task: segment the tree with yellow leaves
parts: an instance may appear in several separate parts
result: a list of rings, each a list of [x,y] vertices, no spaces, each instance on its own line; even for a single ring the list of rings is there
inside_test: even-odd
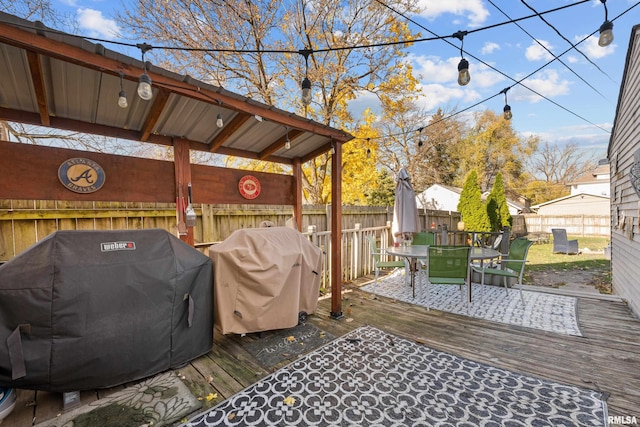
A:
[[[279,0],[262,0],[250,1],[232,0],[221,2],[198,0],[187,2],[157,2],[153,0],[135,0],[127,3],[118,20],[124,31],[133,38],[159,45],[183,46],[196,49],[151,50],[148,58],[174,71],[219,85],[278,108],[294,111],[327,125],[349,131],[353,130],[353,119],[348,110],[349,103],[360,93],[369,92],[379,97],[387,94],[404,95],[405,86],[388,83],[401,81],[408,74],[401,65],[406,45],[392,43],[417,37],[399,15],[378,3],[367,0],[324,0],[283,2]],[[303,165],[303,188],[307,203],[327,203],[330,196],[327,185],[330,179],[330,153]],[[304,106],[301,101],[300,82],[306,77],[312,82],[312,97],[310,106]],[[417,1],[395,3],[401,13],[416,12]],[[375,44],[380,46],[356,49],[352,46],[369,46]],[[346,146],[344,151],[355,153],[355,148]],[[345,179],[352,179],[349,171]]]

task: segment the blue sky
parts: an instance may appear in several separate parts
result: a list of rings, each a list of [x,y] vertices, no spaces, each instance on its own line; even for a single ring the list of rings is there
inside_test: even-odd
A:
[[[410,23],[412,29],[422,32],[423,37],[449,36],[458,31],[469,31],[464,40],[465,57],[470,63],[471,82],[463,87],[457,85],[457,65],[460,60],[460,40],[447,38],[455,47],[440,39],[417,43],[409,49],[409,59],[420,79],[423,95],[419,102],[428,111],[434,111],[439,107],[461,110],[488,98],[492,98],[469,111],[489,109],[501,113],[504,105],[504,95],[492,97],[508,86],[507,98],[513,113],[512,126],[521,136],[538,135],[543,142],[562,145],[571,142],[599,158],[605,157],[615,112],[632,27],[640,22],[640,5],[614,20],[620,14],[636,4],[639,0],[610,0],[606,2],[609,20],[613,20],[615,41],[605,49],[597,45],[597,31],[605,18],[605,10],[600,0],[593,0],[560,11],[542,15],[553,28],[538,17],[518,21],[520,28],[514,24],[496,25],[535,13],[527,5],[540,13],[576,2],[561,0],[419,0],[423,13],[411,16],[422,28]],[[53,1],[54,8],[71,13],[76,17],[80,35],[114,40],[113,35],[121,32],[113,18],[120,2],[85,0]],[[580,51],[571,50],[560,57],[566,66],[556,60],[523,81],[524,85],[556,103],[556,105],[510,79],[520,80],[548,62],[553,57],[536,42],[543,44],[557,56],[571,47],[563,37],[575,44],[594,31],[595,35],[577,46]],[[495,71],[470,56],[474,56],[501,72]],[[363,97],[359,102],[366,104],[372,101]],[[116,51],[117,46],[107,46]]]

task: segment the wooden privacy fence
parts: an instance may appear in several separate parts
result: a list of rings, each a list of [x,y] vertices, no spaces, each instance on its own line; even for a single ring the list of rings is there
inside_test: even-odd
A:
[[[0,201],[0,262],[9,260],[43,238],[57,230],[94,230],[158,228],[177,233],[175,204],[141,203],[36,201]],[[373,272],[371,251],[364,237],[374,236],[380,248],[388,247],[391,240],[390,224],[393,216],[392,207],[356,207],[344,206],[343,211],[342,228],[342,281],[350,281]],[[221,205],[196,205],[197,219],[194,233],[197,247],[204,252],[212,244],[222,241],[237,229],[259,227],[262,221],[270,221],[279,226],[287,226],[292,216],[291,206]],[[515,217],[512,230],[515,235],[533,232],[548,231],[552,228],[566,228],[569,235],[585,236],[590,235],[609,236],[609,217],[590,216],[539,217],[535,215],[520,215]],[[328,289],[331,269],[330,206],[303,206],[303,232],[311,241],[322,249],[324,258],[323,285]],[[440,211],[420,211],[420,218],[423,230],[430,229],[432,224],[455,231],[460,217],[458,212]]]
[[[7,261],[50,234],[58,230],[99,230],[160,228],[177,234],[175,203],[134,203],[22,200],[0,200],[0,261]],[[237,229],[258,227],[262,221],[270,221],[281,227],[290,224],[293,212],[292,206],[254,205],[194,205],[197,217],[193,240],[200,246],[206,246],[211,243],[222,241]],[[342,229],[353,229],[357,223],[362,228],[385,226],[392,219],[393,209],[388,207],[363,207],[343,206],[342,211]],[[330,217],[331,207],[326,205],[304,205],[303,210],[303,232],[313,225],[317,231],[330,231]],[[423,225],[428,223],[445,224],[451,229],[459,219],[459,214],[439,211],[421,211],[420,216]]]
[[[526,214],[522,215],[518,215],[520,224],[523,220],[526,232],[530,233],[541,232],[551,233],[551,229],[556,228],[562,228],[566,229],[568,235],[575,236],[595,236],[610,237],[611,233],[611,217],[608,215],[547,215]],[[516,225],[514,221],[514,229],[516,229]]]

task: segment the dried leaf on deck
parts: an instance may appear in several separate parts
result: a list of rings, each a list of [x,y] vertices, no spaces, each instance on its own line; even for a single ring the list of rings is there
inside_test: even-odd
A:
[[[296,341],[295,337],[293,336],[289,336],[285,339],[289,342],[293,342]]]
[[[296,399],[294,397],[290,396],[289,396],[284,399],[284,403],[289,406],[291,406],[295,404],[296,403]]]

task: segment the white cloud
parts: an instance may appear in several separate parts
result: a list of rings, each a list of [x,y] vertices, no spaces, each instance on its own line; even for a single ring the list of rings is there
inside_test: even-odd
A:
[[[420,56],[410,55],[407,59],[413,65],[415,73],[419,78],[422,84],[426,86],[434,84],[449,84],[457,86],[457,80],[458,74],[457,67],[460,60],[459,56],[451,57],[445,60],[439,57],[433,56]],[[506,78],[483,64],[471,60],[470,63],[471,84],[476,88],[480,89],[490,87]]]
[[[92,37],[110,39],[119,37],[120,29],[114,20],[104,18],[101,11],[85,8],[81,8],[77,10],[77,21],[80,29],[87,31],[87,36]]]
[[[433,83],[443,83],[450,82],[457,79],[457,65],[460,59],[461,58],[450,58],[444,62],[440,57],[430,56],[415,56],[411,55],[406,59],[413,64],[415,72],[423,82],[426,81]]]
[[[500,45],[494,42],[486,42],[482,48],[481,51],[482,54],[485,55],[493,53],[495,51],[500,49]]]
[[[533,41],[531,45],[526,49],[525,54],[526,58],[530,61],[538,61],[542,60],[547,61],[553,59],[553,55],[550,54],[547,50],[543,48],[540,44],[547,48],[550,52],[552,48],[550,43],[544,40],[537,40],[537,42]]]
[[[428,111],[433,111],[440,107],[442,107],[460,102],[465,105],[470,104],[480,99],[480,94],[474,90],[468,89],[464,89],[456,85],[456,86],[451,87],[439,84],[428,84],[419,86],[422,94],[417,101],[416,103]]]
[[[534,77],[528,78],[523,83],[529,88],[546,97],[551,99],[560,95],[565,95],[569,93],[570,83],[568,80],[561,80],[557,70],[543,70]],[[510,100],[512,95],[515,100],[536,103],[544,99],[524,87],[518,85],[513,88],[509,98]]]
[[[489,11],[484,6],[482,0],[445,0],[435,1],[419,0],[419,6],[422,12],[419,14],[428,19],[432,20],[443,14],[448,13],[465,16],[470,20],[470,26],[478,26],[484,23],[489,15]]]
[[[591,59],[598,59],[609,55],[613,55],[617,46],[614,42],[608,46],[602,47],[598,45],[598,36],[591,36],[581,44],[578,47],[584,54]],[[583,40],[585,36],[578,36],[574,39],[579,40]]]

